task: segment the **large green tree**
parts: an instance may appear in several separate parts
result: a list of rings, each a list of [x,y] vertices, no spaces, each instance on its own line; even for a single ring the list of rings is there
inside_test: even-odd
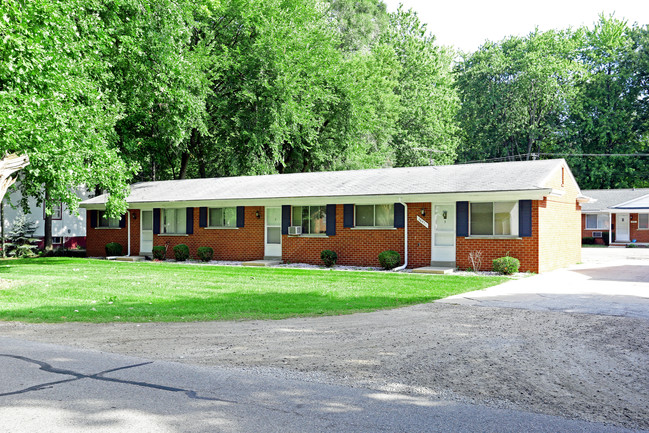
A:
[[[31,164],[21,172],[20,185],[24,199],[31,196],[44,203],[50,213],[52,203],[61,201],[74,211],[79,200],[75,192],[80,187],[100,188],[111,193],[108,205],[109,212],[116,215],[125,211],[125,198],[132,167],[124,163],[119,153],[113,145],[116,139],[114,127],[121,113],[121,105],[110,88],[103,84],[110,79],[111,70],[103,60],[111,42],[103,25],[95,11],[96,3],[92,1],[5,0],[0,11],[0,142],[0,152],[14,152],[28,154]]]
[[[388,28],[383,38],[384,43],[393,49],[400,67],[396,72],[398,77],[394,92],[398,99],[398,118],[392,141],[395,166],[410,166],[431,164],[450,164],[456,161],[456,152],[459,142],[459,127],[456,117],[459,107],[459,99],[455,88],[452,71],[453,49],[436,45],[435,37],[428,32],[425,24],[421,23],[416,13],[401,6],[396,12],[391,14]]]
[[[554,144],[560,135],[562,122],[568,114],[568,108],[575,92],[575,84],[582,68],[576,57],[576,50],[580,41],[580,32],[560,31],[542,31],[537,30],[525,37],[510,37],[498,43],[487,42],[475,52],[465,56],[456,68],[457,86],[462,102],[459,117],[465,137],[465,142],[460,153],[460,161],[492,159],[530,159],[535,154],[555,150]]]

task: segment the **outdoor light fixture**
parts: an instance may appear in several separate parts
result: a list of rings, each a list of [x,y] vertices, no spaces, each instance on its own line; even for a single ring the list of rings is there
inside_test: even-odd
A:
[[[442,215],[444,220],[448,219],[447,218],[447,214],[448,216],[447,210],[443,210]]]
[[[137,215],[138,214],[134,213],[132,215],[133,220],[136,220],[137,219]]]
[[[421,210],[421,215],[424,216],[425,216],[425,208],[422,207]]]
[[[260,217],[260,212],[257,210],[255,214],[257,219],[261,218]]]

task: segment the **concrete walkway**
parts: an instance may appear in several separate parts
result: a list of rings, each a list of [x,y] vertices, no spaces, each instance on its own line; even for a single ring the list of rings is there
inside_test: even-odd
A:
[[[649,249],[605,248],[583,248],[582,253],[582,264],[510,282],[483,290],[465,293],[444,299],[437,302],[456,304],[517,308],[544,311],[558,311],[632,317],[649,319]]]

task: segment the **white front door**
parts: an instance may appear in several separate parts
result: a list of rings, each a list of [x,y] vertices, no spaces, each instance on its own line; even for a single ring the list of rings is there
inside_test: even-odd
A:
[[[433,212],[432,225],[432,245],[431,262],[443,262],[450,263],[456,261],[455,210],[455,204],[438,204],[432,203]]]
[[[140,220],[141,224],[140,231],[141,235],[140,246],[140,255],[152,252],[153,242],[153,210],[146,211],[142,210]]]
[[[281,231],[281,224],[282,216],[281,207],[265,207],[265,257],[281,257],[282,253],[281,238],[282,238]]]
[[[616,214],[615,240],[615,242],[629,242],[630,240],[629,220],[630,214]]]

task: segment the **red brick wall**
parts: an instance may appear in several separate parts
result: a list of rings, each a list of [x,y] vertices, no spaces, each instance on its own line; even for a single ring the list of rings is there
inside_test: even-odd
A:
[[[636,239],[636,242],[643,243],[649,243],[649,229],[638,229],[638,225],[639,215],[636,213],[630,215],[630,240]]]
[[[173,258],[173,246],[180,244],[188,244],[191,259],[196,257],[198,247],[212,247],[214,251],[214,260],[223,260],[242,261],[262,259],[264,255],[264,207],[245,206],[244,227],[240,228],[214,229],[203,228],[199,227],[199,208],[194,208],[194,234],[190,235],[173,236],[161,234],[153,236],[153,245],[157,246],[169,243],[168,258]],[[256,217],[256,211],[260,211],[260,218]]]
[[[343,222],[343,211],[344,205],[336,205],[336,235],[332,237],[282,236],[282,257],[284,261],[305,263],[321,265],[320,252],[326,249],[335,251],[338,256],[337,264],[344,265],[367,266],[380,266],[378,259],[379,253],[386,250],[393,250],[399,253],[404,262],[404,229],[367,229],[345,228]],[[430,225],[430,203],[408,203],[409,268],[430,265],[431,232],[416,220],[417,215],[421,215],[421,208],[425,209],[426,216],[424,218]]]
[[[540,201],[532,201],[532,236],[518,239],[474,239],[462,237],[456,237],[456,266],[461,269],[466,269],[472,266],[469,260],[469,253],[476,251],[482,251],[482,266],[481,270],[491,270],[494,259],[508,255],[517,258],[521,264],[519,271],[524,272],[539,272],[539,262],[538,258],[539,246],[539,229],[538,220]]]
[[[124,255],[127,253],[127,228],[116,229],[104,228],[92,228],[90,223],[92,219],[88,216],[86,219],[87,228],[86,235],[86,255],[90,257],[103,257],[106,255],[105,248],[106,243],[117,242],[121,244]]]

